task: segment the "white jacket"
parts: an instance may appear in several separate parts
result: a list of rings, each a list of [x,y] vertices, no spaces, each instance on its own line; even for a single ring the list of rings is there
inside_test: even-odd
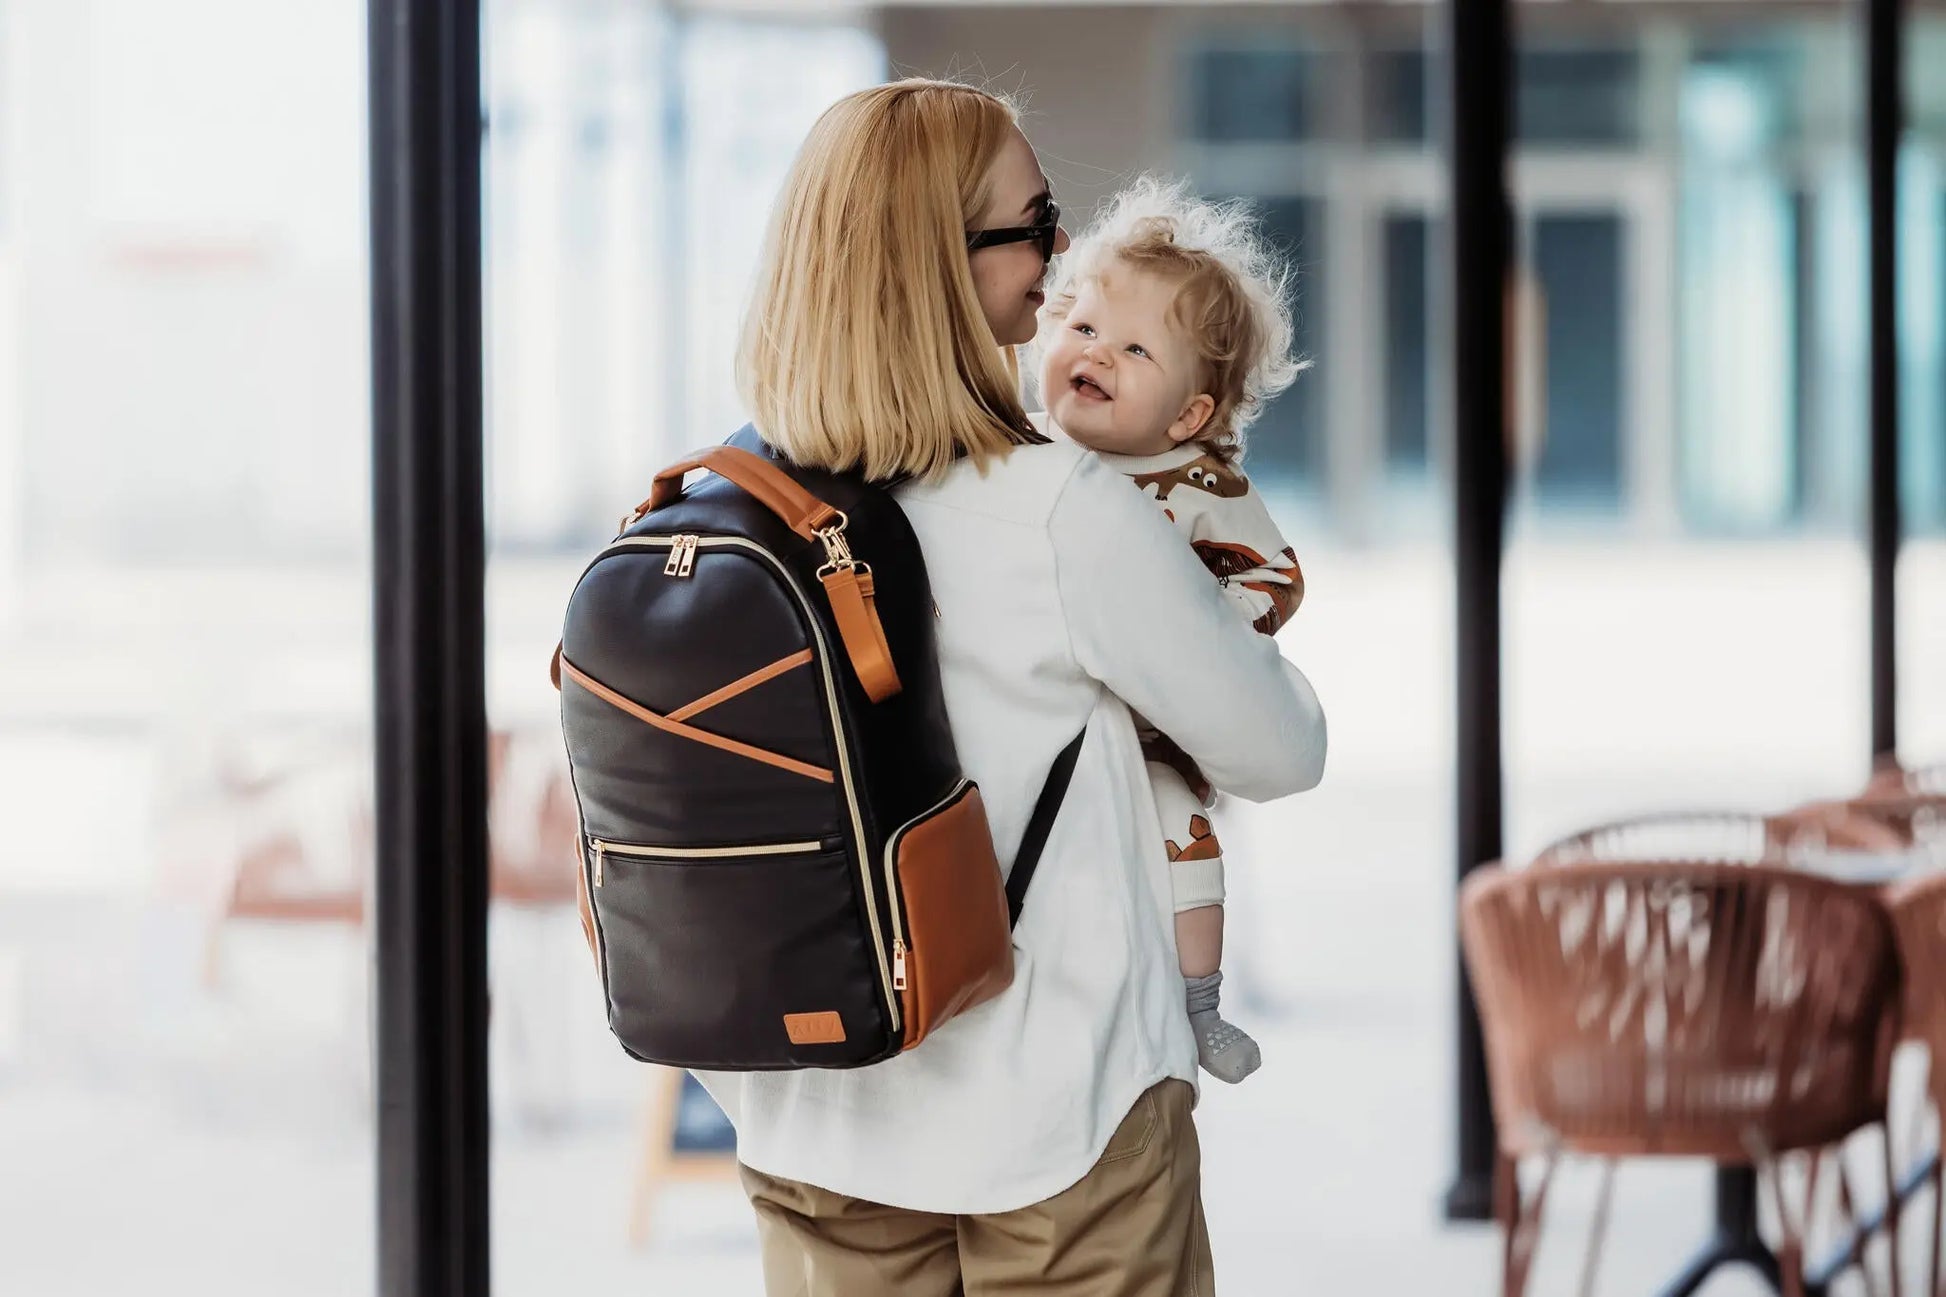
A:
[[[1083,448],[1059,442],[1020,448],[982,473],[962,463],[937,484],[901,487],[900,499],[919,537],[939,613],[938,642],[946,702],[964,770],[981,788],[1001,862],[1009,863],[1054,756],[1085,725],[1088,737],[1015,933],[1016,977],[1005,994],[949,1022],[913,1052],[861,1070],[699,1075],[737,1126],[739,1159],[760,1171],[885,1204],[939,1213],[1000,1213],[1047,1199],[1084,1177],[1139,1094],[1168,1076],[1196,1082],[1196,1063],[1174,943],[1170,881],[1151,793],[1129,709],[1136,708],[1185,748],[1219,789],[1259,802],[1305,789],[1322,777],[1326,723],[1312,688],[1271,639],[1252,631],[1157,507]]]

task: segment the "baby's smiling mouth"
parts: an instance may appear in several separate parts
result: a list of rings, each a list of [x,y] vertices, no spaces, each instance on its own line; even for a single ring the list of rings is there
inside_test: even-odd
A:
[[[1101,400],[1111,400],[1113,399],[1096,381],[1083,374],[1072,377],[1070,385],[1072,389],[1083,396]]]

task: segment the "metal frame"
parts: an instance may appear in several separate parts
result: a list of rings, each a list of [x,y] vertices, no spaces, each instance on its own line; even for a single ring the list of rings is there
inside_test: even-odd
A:
[[[1896,752],[1896,566],[1902,533],[1899,485],[1900,432],[1896,297],[1897,152],[1903,121],[1900,0],[1863,0],[1866,94],[1866,143],[1869,245],[1870,469],[1869,546],[1870,568],[1871,742],[1874,755]]]
[[[1501,729],[1501,574],[1508,489],[1506,300],[1514,236],[1506,167],[1511,115],[1511,29],[1509,0],[1449,0],[1447,69],[1453,284],[1452,292],[1453,346],[1457,712],[1457,872],[1460,878],[1502,853],[1504,786]],[[1457,952],[1457,1175],[1444,1204],[1449,1220],[1483,1220],[1492,1215],[1495,1139],[1480,1026],[1464,964]]]
[[[486,930],[487,873],[481,287],[481,108],[479,0],[369,0],[375,683],[377,1231],[378,1292],[384,1297],[485,1297],[489,1293]]]

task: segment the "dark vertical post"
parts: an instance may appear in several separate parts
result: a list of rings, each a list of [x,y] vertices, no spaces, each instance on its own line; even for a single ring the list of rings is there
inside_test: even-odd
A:
[[[1448,50],[1454,395],[1457,720],[1457,869],[1459,877],[1501,854],[1503,781],[1501,733],[1501,575],[1507,478],[1507,298],[1511,257],[1512,214],[1505,180],[1511,99],[1510,14],[1508,0],[1449,0]],[[1477,1220],[1491,1217],[1495,1140],[1479,1019],[1463,964],[1459,971],[1457,1014],[1457,1176],[1445,1202],[1448,1219]]]
[[[485,922],[486,872],[482,439],[480,30],[478,0],[369,0],[369,25],[377,871],[375,880],[378,1283],[380,1297],[487,1297],[488,1281]]]
[[[1876,755],[1896,752],[1896,567],[1901,537],[1899,480],[1900,436],[1896,304],[1897,154],[1903,122],[1901,87],[1901,17],[1899,0],[1864,0],[1867,104],[1867,163],[1869,212],[1870,496],[1869,519],[1871,696],[1872,751]]]

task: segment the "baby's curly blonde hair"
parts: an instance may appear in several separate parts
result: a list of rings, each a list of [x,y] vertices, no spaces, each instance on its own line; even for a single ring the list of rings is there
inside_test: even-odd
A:
[[[1199,355],[1205,390],[1216,405],[1196,440],[1221,461],[1234,464],[1243,454],[1243,433],[1268,401],[1287,388],[1310,363],[1291,354],[1293,335],[1289,301],[1292,270],[1264,241],[1249,205],[1243,201],[1213,202],[1196,197],[1186,184],[1143,175],[1117,196],[1057,264],[1043,316],[1055,323],[1065,319],[1082,287],[1117,266],[1159,276],[1178,287],[1171,314]]]

